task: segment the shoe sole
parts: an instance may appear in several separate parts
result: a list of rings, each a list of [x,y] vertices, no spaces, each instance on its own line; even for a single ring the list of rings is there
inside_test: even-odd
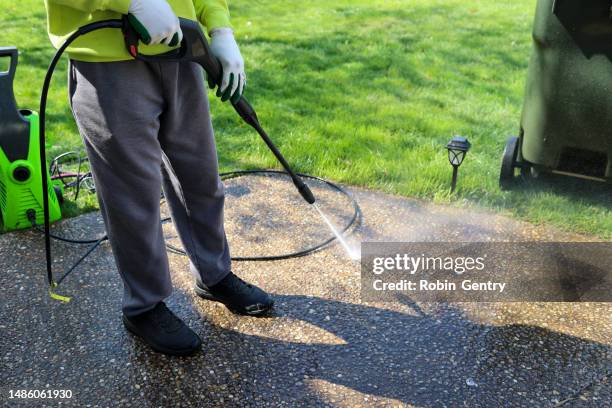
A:
[[[255,310],[249,310],[242,308],[238,308],[232,305],[217,298],[208,291],[197,286],[195,286],[194,291],[199,297],[203,299],[220,303],[224,305],[232,312],[237,314],[258,317],[265,315],[271,311],[275,302],[273,301],[268,305],[257,304],[258,308]]]
[[[182,350],[170,349],[154,344],[139,334],[130,322],[124,317],[122,318],[125,329],[146,344],[154,350],[154,351],[168,355],[175,356],[187,356],[192,355],[199,351],[202,345],[201,340],[197,347]]]

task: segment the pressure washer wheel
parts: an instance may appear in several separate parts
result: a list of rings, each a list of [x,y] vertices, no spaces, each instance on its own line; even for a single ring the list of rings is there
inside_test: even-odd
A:
[[[520,138],[512,136],[508,139],[502,156],[502,162],[499,180],[499,185],[502,190],[508,190],[516,186],[517,181],[527,179],[531,174],[531,166],[521,160],[520,156]],[[516,177],[516,168],[520,169],[520,177]]]

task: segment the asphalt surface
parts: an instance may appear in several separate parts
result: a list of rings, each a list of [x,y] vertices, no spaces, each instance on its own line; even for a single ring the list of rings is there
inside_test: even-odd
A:
[[[612,317],[610,303],[418,303],[405,296],[395,303],[361,303],[360,298],[360,264],[350,260],[338,244],[306,257],[273,262],[235,262],[234,272],[274,294],[276,305],[273,316],[262,318],[238,317],[222,306],[194,297],[187,260],[179,255],[170,254],[175,291],[167,304],[204,339],[204,352],[191,357],[173,358],[157,354],[124,331],[121,322],[120,300],[122,288],[108,244],[101,245],[57,290],[73,299],[66,304],[49,299],[46,288],[41,234],[28,230],[0,236],[0,284],[3,304],[0,310],[1,406],[157,407],[260,406],[272,407],[317,406],[352,407],[362,406],[467,407],[612,407]],[[352,246],[364,241],[584,241],[590,238],[567,234],[475,210],[457,209],[361,190],[352,190],[363,209],[363,220],[348,236]],[[251,177],[227,181],[226,227],[234,256],[269,255],[299,250],[331,235],[314,210],[302,203],[289,184],[275,178]],[[96,237],[104,231],[98,213],[92,213],[54,225],[54,232],[77,238]],[[348,200],[319,184],[315,189],[322,208],[340,225],[352,216]],[[9,390],[63,389],[72,391],[72,399],[25,400],[9,399]],[[80,256],[84,248],[53,242],[55,267],[58,274]],[[180,246],[170,223],[165,226],[168,241]]]

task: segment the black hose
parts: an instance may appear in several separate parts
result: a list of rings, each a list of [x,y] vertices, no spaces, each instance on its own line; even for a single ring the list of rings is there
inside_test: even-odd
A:
[[[46,172],[47,167],[46,154],[46,108],[50,84],[56,67],[61,57],[67,48],[79,37],[93,31],[105,28],[122,28],[122,20],[108,20],[89,24],[79,29],[68,38],[56,52],[50,64],[46,73],[41,93],[39,112],[39,142],[40,168],[43,173],[42,179],[43,212],[44,223],[45,249],[47,277],[50,293],[54,294],[53,290],[57,285],[53,278],[50,225],[49,204],[49,187]]]
[[[298,251],[279,255],[261,256],[248,256],[232,257],[232,261],[274,261],[300,257],[308,255],[326,247],[338,238],[330,237],[329,239],[308,248]],[[296,173],[300,178],[315,180],[323,183],[347,197],[349,199],[354,210],[352,217],[340,232],[344,233],[350,229],[361,217],[361,210],[357,202],[352,195],[340,186],[334,183],[319,177],[301,173]],[[265,170],[257,169],[255,170],[239,170],[221,173],[220,176],[225,180],[255,174],[275,174],[288,175],[286,172],[278,170]],[[172,252],[183,255],[188,255],[184,250],[170,244],[166,244],[167,248]],[[172,219],[166,218],[161,221],[166,222]]]
[[[265,256],[243,256],[231,257],[232,261],[272,261],[289,259],[308,255],[324,248],[336,240],[336,237],[331,237],[321,242],[302,250],[284,254]],[[315,180],[321,182],[345,196],[349,199],[353,208],[353,213],[350,219],[339,232],[344,233],[359,222],[362,214],[358,203],[350,193],[340,186],[332,182],[316,176],[301,173],[297,173],[301,178]],[[270,174],[287,175],[286,171],[257,169],[255,170],[239,170],[220,173],[221,179],[226,180],[256,174]],[[51,238],[64,242],[76,244],[98,244],[108,239],[107,235],[97,239],[77,240],[56,235],[51,234]],[[174,253],[187,256],[187,253],[183,249],[170,244],[166,244],[167,249]],[[161,220],[162,223],[170,222],[172,217],[166,217]],[[36,231],[45,232],[35,225]]]
[[[103,241],[108,238],[107,235],[97,239],[92,239],[80,240],[64,237],[50,233],[50,237],[56,240],[67,243],[74,244],[84,245],[85,244],[94,244],[101,240]],[[36,230],[44,234],[44,229],[41,229],[39,225],[34,224],[33,227]]]
[[[60,277],[56,283],[56,286],[60,285],[64,279],[74,271],[96,248],[103,242],[109,238],[105,234],[105,236],[96,241],[84,255],[83,255]]]

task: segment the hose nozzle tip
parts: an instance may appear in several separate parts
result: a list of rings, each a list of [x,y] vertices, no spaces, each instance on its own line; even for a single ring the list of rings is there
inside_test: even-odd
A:
[[[307,202],[312,205],[316,202],[314,195],[310,189],[306,184],[302,182],[298,187],[298,190],[300,194],[304,199]]]

